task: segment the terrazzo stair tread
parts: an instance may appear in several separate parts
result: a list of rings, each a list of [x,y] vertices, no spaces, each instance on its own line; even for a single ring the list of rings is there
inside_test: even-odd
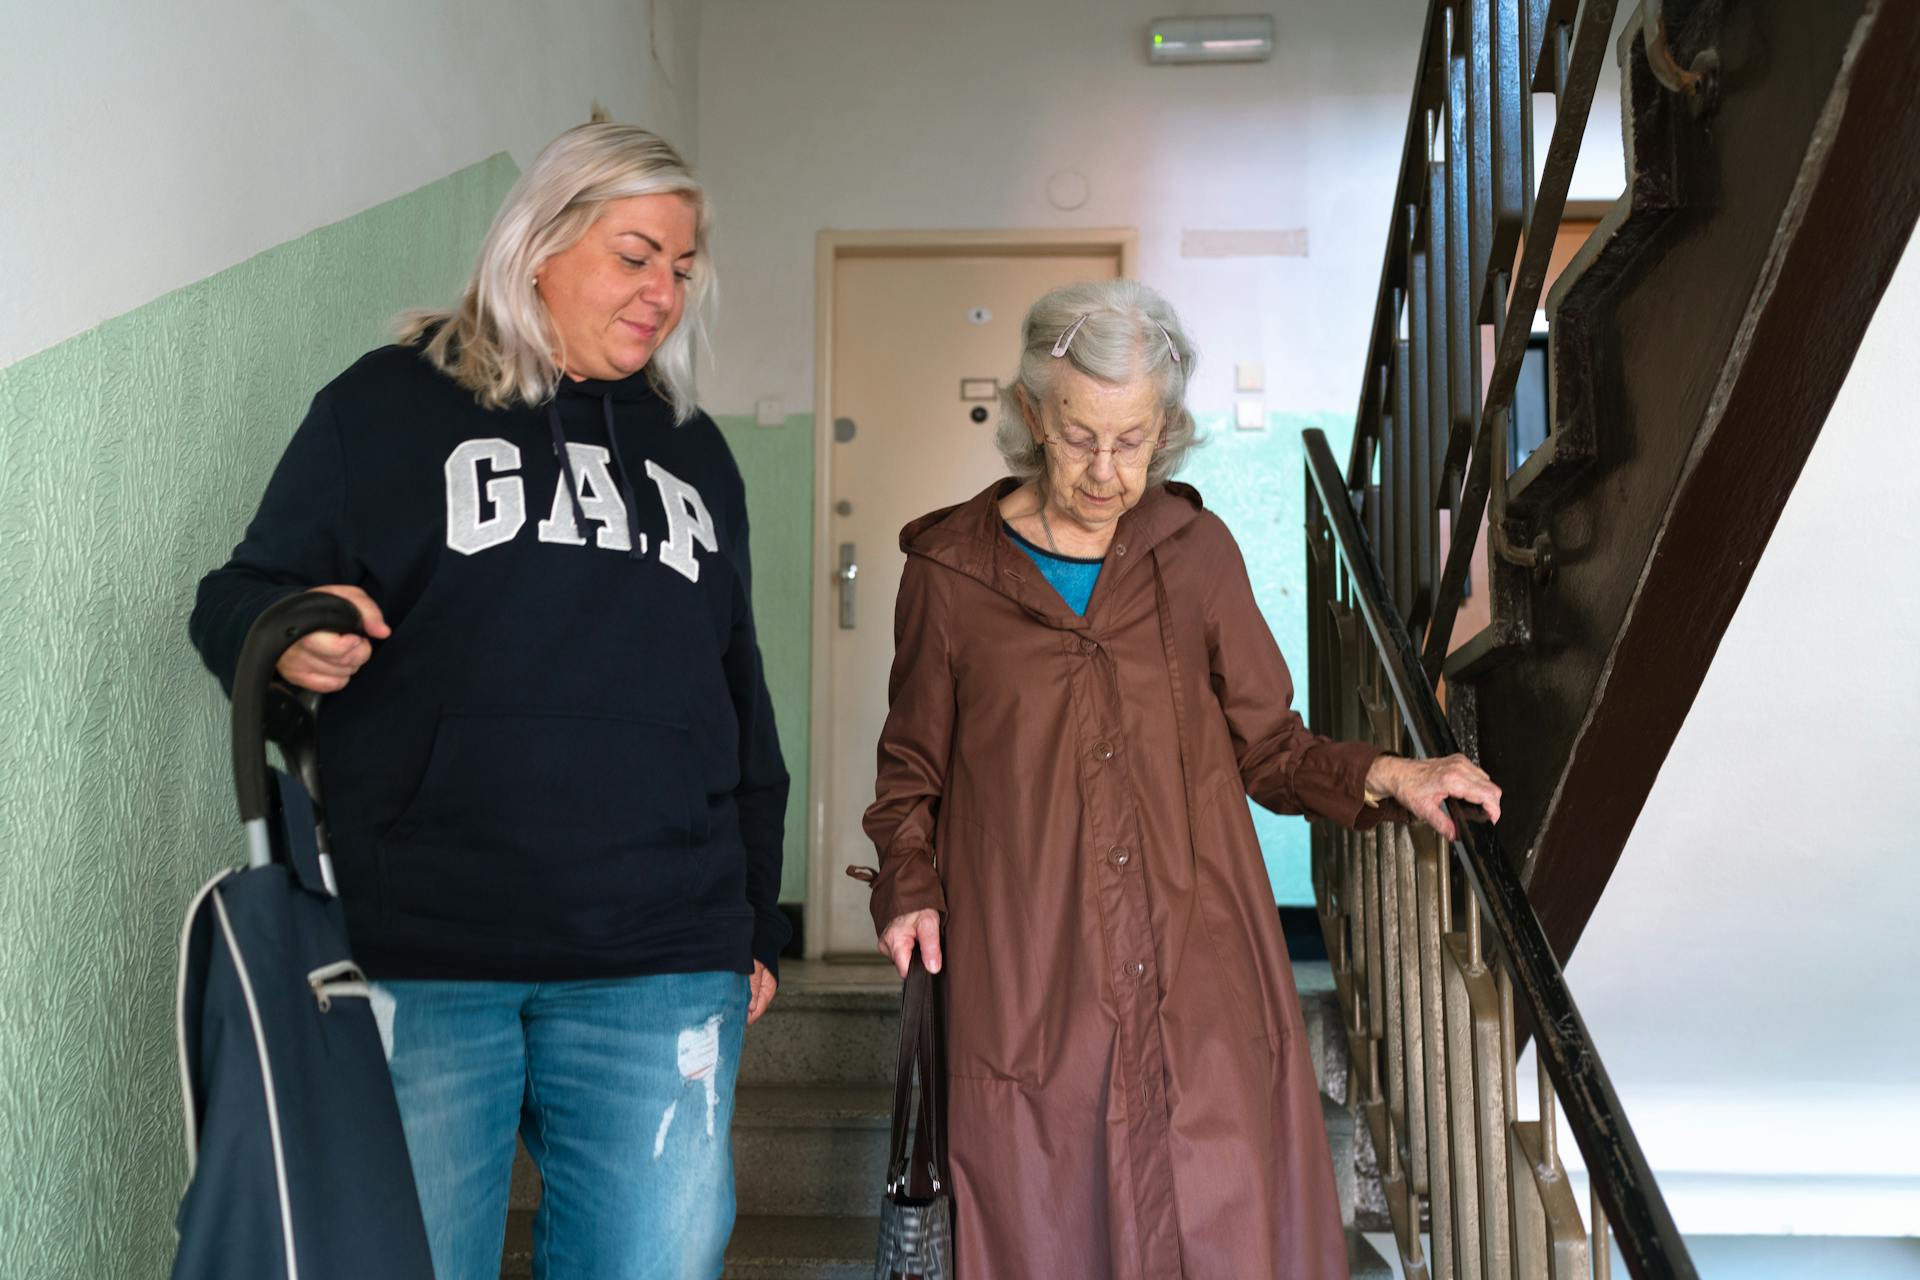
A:
[[[742,1213],[779,1211],[793,1216],[867,1211],[884,1176],[886,1138],[891,1119],[892,1089],[878,1086],[740,1086],[736,1092],[734,1139],[737,1193]],[[540,1175],[521,1143],[516,1150],[509,1204],[514,1209],[536,1209],[540,1198]]]
[[[741,1086],[890,1085],[898,1050],[900,982],[890,965],[800,961],[783,964],[781,984],[773,1004],[759,1023],[746,1029],[740,1072]]]
[[[1358,1191],[1355,1168],[1356,1117],[1344,1106],[1323,1093],[1320,1097],[1323,1121],[1330,1151],[1336,1190],[1343,1226],[1352,1230],[1356,1222]]]
[[[742,1085],[737,1087],[733,1128],[812,1128],[829,1126],[858,1129],[887,1129],[890,1123],[893,1095],[892,1085]]]
[[[533,1210],[510,1207],[508,1215],[500,1276],[505,1280],[518,1280],[531,1276]]]
[[[741,1215],[726,1253],[724,1280],[866,1280],[871,1274],[879,1220],[871,1217],[805,1217]],[[531,1276],[531,1215],[520,1210],[510,1214],[502,1272],[502,1280],[517,1280]],[[1391,1280],[1394,1274],[1391,1264],[1358,1231],[1346,1231],[1350,1280]]]
[[[1350,1280],[1392,1280],[1395,1274],[1393,1267],[1360,1232],[1349,1227],[1347,1233]]]
[[[764,1019],[746,1032],[740,1078],[743,1085],[890,1084],[898,1045],[899,980],[887,964],[791,961],[784,967],[780,991]],[[1303,962],[1294,966],[1309,1051],[1321,1090],[1344,1102],[1347,1098],[1347,1047],[1329,966],[1324,962]]]
[[[891,1088],[836,1086],[816,1087],[744,1086],[738,1091],[733,1131],[736,1196],[741,1215],[822,1216],[859,1215],[873,1212],[885,1177],[892,1099]]]
[[[517,1140],[509,1199],[509,1210],[531,1210],[538,1207],[541,1191],[540,1176],[523,1143]]]
[[[742,1214],[738,1219],[726,1255],[724,1280],[871,1280],[880,1226],[876,1217],[803,1217]]]
[[[877,1217],[819,1217],[742,1215],[738,1217],[726,1251],[724,1280],[871,1280],[879,1227]],[[514,1209],[509,1213],[501,1273],[502,1280],[521,1280],[532,1276],[532,1212]]]

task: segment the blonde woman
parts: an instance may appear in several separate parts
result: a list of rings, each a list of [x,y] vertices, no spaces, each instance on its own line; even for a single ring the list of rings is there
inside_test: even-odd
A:
[[[755,638],[743,483],[718,429],[695,407],[692,373],[710,272],[707,205],[698,182],[668,143],[638,128],[598,122],[567,131],[537,158],[500,209],[457,310],[405,317],[401,343],[368,354],[318,394],[230,562],[202,581],[190,633],[211,669],[228,683],[247,627],[271,601],[302,590],[332,591],[359,607],[366,636],[317,634],[286,653],[279,670],[290,683],[327,694],[319,751],[339,881],[356,955],[372,978],[438,1276],[465,1280],[498,1274],[516,1130],[541,1168],[545,1191],[535,1230],[535,1274],[548,1279],[718,1276],[734,1213],[728,1132],[743,1029],[769,1006],[788,929],[777,907],[787,782]]]

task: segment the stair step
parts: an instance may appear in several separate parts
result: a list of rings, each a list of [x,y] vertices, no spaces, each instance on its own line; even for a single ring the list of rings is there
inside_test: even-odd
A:
[[[878,1238],[877,1217],[810,1217],[741,1215],[726,1251],[724,1280],[869,1280]],[[531,1276],[532,1213],[516,1210],[510,1214],[501,1280],[520,1280]],[[1347,1231],[1350,1280],[1391,1280],[1395,1273],[1390,1263],[1358,1231]]]
[[[818,1216],[857,1215],[873,1207],[884,1179],[892,1092],[876,1087],[741,1086],[737,1095],[733,1138],[736,1196],[741,1215]],[[1357,1210],[1356,1143],[1360,1140],[1354,1115],[1345,1107],[1322,1094],[1323,1119],[1330,1148],[1343,1225],[1355,1227]],[[539,1175],[522,1146],[516,1155],[509,1206],[517,1211],[537,1208],[540,1197]]]
[[[876,1217],[806,1217],[741,1215],[726,1253],[724,1280],[871,1280],[880,1226]]]
[[[875,1086],[742,1086],[737,1094],[733,1134],[736,1194],[741,1215],[831,1216],[873,1213],[884,1181],[892,1101],[892,1089]]]
[[[890,1085],[898,1050],[900,981],[888,964],[814,962],[785,963],[776,1000],[760,1022],[746,1031],[740,1077],[741,1085]]]
[[[508,1215],[500,1276],[502,1280],[520,1280],[531,1275],[533,1211],[529,1209],[511,1208]]]
[[[739,1215],[726,1251],[724,1280],[870,1280],[878,1238],[878,1218],[874,1217],[774,1216]],[[533,1211],[516,1209],[509,1212],[500,1280],[524,1280],[531,1275]]]
[[[1349,1228],[1347,1235],[1348,1243],[1350,1280],[1392,1280],[1396,1273],[1393,1267],[1359,1231]]]

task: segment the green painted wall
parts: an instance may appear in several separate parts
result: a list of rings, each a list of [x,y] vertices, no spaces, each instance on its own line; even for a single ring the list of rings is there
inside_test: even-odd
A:
[[[1312,427],[1324,430],[1336,457],[1344,458],[1351,439],[1351,415],[1273,413],[1264,431],[1240,431],[1226,415],[1204,415],[1199,423],[1206,443],[1193,453],[1179,478],[1197,486],[1207,505],[1226,521],[1243,553],[1259,606],[1291,667],[1295,683],[1295,705],[1304,717],[1307,705],[1304,508],[1305,478],[1301,432]],[[1277,902],[1283,905],[1310,905],[1313,901],[1307,824],[1296,818],[1277,816],[1253,804],[1252,812]]]
[[[799,903],[806,898],[808,839],[807,808],[809,782],[813,485],[813,414],[790,415],[782,428],[756,428],[752,416],[715,418],[732,448],[746,484],[750,514],[755,620],[783,750],[792,781],[788,806],[781,900]]]
[[[165,1275],[173,1250],[172,1216],[185,1170],[171,1019],[177,932],[187,898],[210,873],[241,858],[232,808],[225,703],[185,641],[184,626],[197,577],[228,554],[312,393],[363,351],[382,342],[398,309],[454,298],[490,218],[518,172],[504,153],[411,194],[277,248],[0,371],[0,808],[0,1226],[0,1269],[23,1275],[99,1280]]]

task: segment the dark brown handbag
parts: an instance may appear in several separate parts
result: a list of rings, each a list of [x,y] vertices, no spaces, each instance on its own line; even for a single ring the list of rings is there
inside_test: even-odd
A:
[[[900,1040],[897,1060],[887,1183],[882,1200],[874,1280],[953,1280],[952,1198],[946,1152],[946,1119],[944,1109],[945,1058],[939,982],[924,967],[916,951],[903,988]]]

